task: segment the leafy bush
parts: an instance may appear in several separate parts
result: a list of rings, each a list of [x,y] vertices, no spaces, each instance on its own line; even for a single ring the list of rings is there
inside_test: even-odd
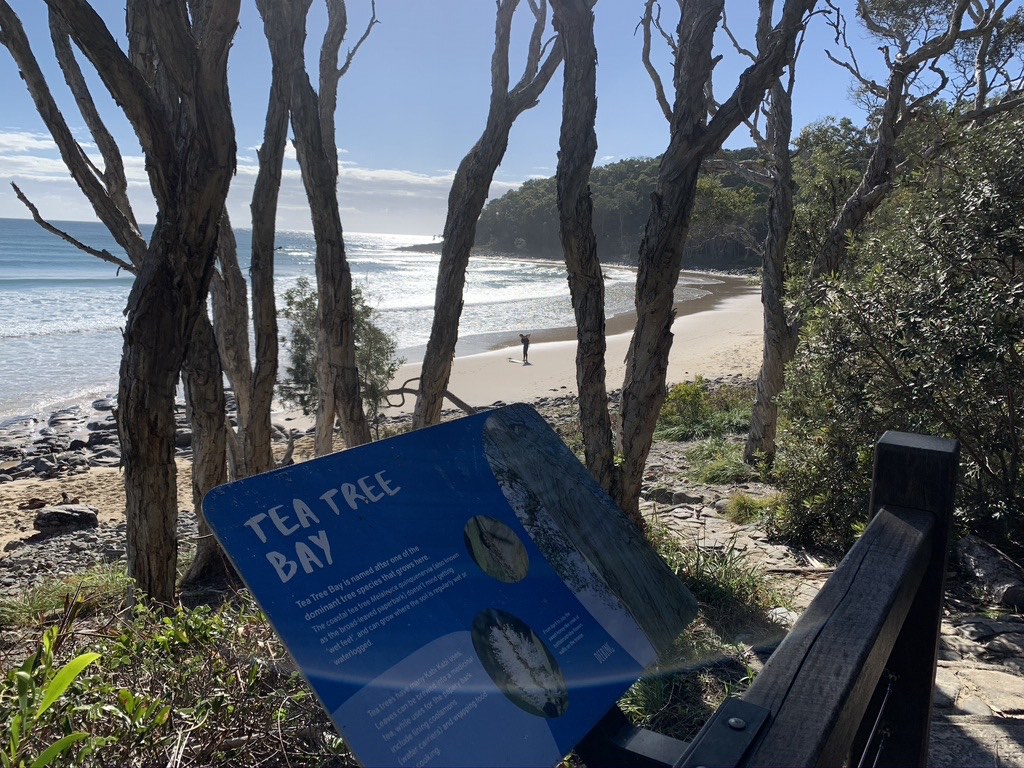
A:
[[[85,627],[84,610],[65,611],[54,627],[44,631],[43,645],[25,661],[16,661],[15,626],[0,646],[0,731],[9,733],[23,709],[35,717],[28,732],[22,715],[16,765],[26,765],[69,736],[75,736],[61,761],[101,766],[148,765],[210,766],[265,765],[343,766],[355,764],[328,718],[286,654],[267,621],[245,591],[220,609],[180,607],[170,616],[138,604],[131,608],[103,606],[103,613],[92,612]],[[19,703],[22,688],[35,692],[27,709]],[[25,617],[26,612],[15,610],[10,615]]]
[[[289,380],[288,384],[279,386],[279,392],[282,400],[298,406],[308,415],[316,411],[318,403],[318,391],[316,383],[318,322],[318,302],[316,288],[304,277],[298,279],[295,286],[285,292],[282,314],[290,323],[288,342],[291,361],[286,370]],[[356,361],[359,372],[360,389],[368,419],[375,425],[379,424],[380,412],[393,375],[406,360],[395,357],[397,341],[376,324],[376,311],[368,304],[359,287],[352,287],[355,318]]]
[[[679,441],[741,433],[749,429],[753,394],[751,385],[721,385],[713,389],[705,379],[699,377],[693,382],[685,382],[671,387],[661,411],[655,435],[656,439]]]
[[[56,664],[56,656],[65,638],[61,626],[53,626],[45,630],[39,647],[23,663],[10,670],[0,681],[0,722],[5,726],[6,738],[0,745],[0,764],[6,768],[43,768],[53,764],[85,742],[86,749],[97,741],[88,731],[74,730],[60,722],[61,699],[88,667],[100,659],[100,654],[93,652],[82,653],[58,668]]]
[[[1024,378],[1024,260],[1024,143],[1021,118],[1013,118],[980,129],[948,157],[941,171],[921,180],[917,194],[903,196],[900,225],[888,228],[858,249],[860,266],[855,274],[830,286],[826,304],[806,330],[804,347],[791,371],[785,408],[789,425],[783,430],[776,470],[786,493],[786,510],[773,521],[778,532],[801,543],[846,548],[867,513],[873,443],[888,428],[952,437],[961,441],[962,473],[958,503],[959,524],[1012,548],[1020,548],[1024,521],[1024,401],[1019,384]]]

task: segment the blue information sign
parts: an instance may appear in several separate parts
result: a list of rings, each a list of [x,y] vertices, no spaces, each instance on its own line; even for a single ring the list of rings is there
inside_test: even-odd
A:
[[[273,471],[214,489],[203,504],[211,527],[357,758],[366,766],[550,766],[567,754],[655,659],[654,648],[623,605],[557,522],[559,497],[578,484],[592,494],[597,487],[571,453],[568,474],[538,452],[535,471],[523,471],[523,451],[536,442],[569,454],[536,412],[526,406],[511,406]]]

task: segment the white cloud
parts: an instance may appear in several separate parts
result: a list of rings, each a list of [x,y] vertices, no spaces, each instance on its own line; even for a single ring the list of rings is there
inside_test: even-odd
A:
[[[51,137],[47,134],[20,131],[0,131],[0,153],[25,153],[35,151],[56,151],[56,146]]]
[[[345,228],[350,230],[419,234],[440,231],[443,226],[449,192],[454,174],[453,169],[427,173],[395,168],[369,168],[346,159],[339,162],[339,202]],[[0,182],[15,181],[38,206],[44,216],[58,220],[94,218],[91,208],[70,176],[49,136],[30,132],[0,131]],[[305,192],[295,158],[293,145],[289,144],[279,194],[278,226],[283,229],[309,230],[310,224]],[[229,211],[236,226],[247,227],[250,221],[249,205],[258,169],[257,159],[248,146],[240,150],[228,200]],[[155,212],[143,155],[125,155],[124,164],[130,193],[139,221],[154,221]],[[0,216],[24,217],[27,213],[12,193],[0,195]],[[489,195],[496,197],[519,186],[519,182],[494,180]],[[91,150],[90,157],[100,168],[103,160]]]

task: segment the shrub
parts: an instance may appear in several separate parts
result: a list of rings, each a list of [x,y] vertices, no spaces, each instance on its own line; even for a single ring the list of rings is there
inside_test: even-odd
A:
[[[132,606],[105,607],[106,614],[92,614],[84,627],[84,611],[71,605],[43,635],[43,645],[24,661],[12,661],[19,648],[6,640],[0,647],[0,730],[8,732],[20,712],[32,711],[31,733],[23,715],[18,746],[0,746],[2,750],[20,749],[19,759],[45,755],[47,747],[74,735],[60,764],[69,764],[69,757],[88,765],[177,765],[181,766],[286,765],[355,765],[343,743],[249,594],[244,592],[220,609],[179,607],[170,615],[147,608],[141,601]],[[31,706],[23,706],[18,693],[27,690]],[[78,603],[90,603],[79,595]]]
[[[789,390],[784,406],[788,419],[781,438],[776,470],[786,495],[786,510],[773,521],[779,532],[802,543],[846,548],[867,513],[872,446],[887,428],[957,438],[961,444],[962,474],[957,508],[959,525],[1012,548],[1020,548],[1024,519],[1024,404],[1019,387],[1024,375],[1024,219],[1020,201],[1024,196],[1024,122],[1018,116],[977,130],[914,195],[903,196],[899,227],[888,228],[858,249],[859,268],[853,275],[831,284],[824,305],[806,330],[804,346],[789,376]]]
[[[303,277],[298,279],[295,286],[285,292],[282,316],[290,321],[288,340],[291,361],[286,370],[289,380],[288,385],[279,385],[279,393],[282,400],[298,406],[308,415],[316,411],[318,403],[316,372],[317,365],[318,307],[317,293],[309,280]],[[376,324],[376,311],[368,304],[359,287],[353,287],[353,306],[355,314],[356,361],[359,372],[360,389],[367,417],[373,425],[379,426],[380,414],[392,377],[405,360],[395,357],[398,342]]]
[[[738,525],[746,525],[760,520],[767,515],[771,514],[779,508],[781,499],[776,495],[765,497],[757,497],[741,492],[736,492],[728,498],[725,510],[725,516],[731,522]]]
[[[56,658],[65,637],[63,624],[45,629],[39,646],[24,662],[7,672],[0,680],[0,723],[5,724],[6,738],[0,745],[0,765],[21,768],[30,764],[33,768],[44,768],[77,751],[84,752],[99,742],[85,730],[73,730],[62,723],[59,714],[65,706],[65,695],[87,668],[100,659],[100,654],[91,651],[77,655],[58,668]],[[74,621],[76,608],[79,604],[77,600],[69,603],[66,615],[69,623]]]

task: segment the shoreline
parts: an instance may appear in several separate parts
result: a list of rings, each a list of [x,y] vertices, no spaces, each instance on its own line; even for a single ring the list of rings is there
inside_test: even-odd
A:
[[[725,375],[755,376],[760,365],[762,321],[759,286],[742,276],[688,272],[706,279],[708,291],[700,296],[675,302],[674,338],[666,381],[670,385],[700,375],[710,378]],[[472,406],[481,407],[498,402],[532,401],[556,393],[576,392],[575,354],[576,329],[573,325],[554,328],[522,329],[531,335],[530,364],[521,366],[521,349],[517,333],[499,332],[466,337],[473,351],[455,356],[449,390]],[[607,354],[607,387],[610,392],[621,387],[625,368],[624,360],[636,319],[635,310],[614,315],[606,320]],[[75,408],[88,412],[95,401],[109,401],[117,395],[99,390],[83,397],[52,404],[43,410],[0,416],[0,431],[35,431],[44,427],[55,414]],[[421,360],[401,365],[391,383],[394,388],[419,375]],[[274,419],[305,420],[295,409],[284,407],[275,399]],[[404,405],[383,407],[385,416],[400,416],[412,411],[408,397]],[[730,347],[727,355],[715,351],[722,345]],[[445,408],[455,407],[446,401]]]
[[[0,473],[9,475],[0,485],[0,510],[5,516],[5,525],[0,526],[0,560],[4,557],[12,540],[31,538],[33,511],[21,507],[37,496],[53,504],[62,490],[99,510],[101,525],[122,520],[124,504],[119,449],[112,417],[113,400],[84,401],[74,413],[62,408],[28,417],[0,430]],[[759,287],[738,279],[721,281],[715,293],[679,303],[673,329],[674,339],[666,378],[670,384],[699,377],[716,380],[754,377],[760,364],[762,321]],[[449,389],[475,408],[514,402],[530,402],[539,408],[576,397],[575,329],[546,329],[533,338],[529,351],[530,363],[523,365],[519,344],[455,358]],[[634,318],[631,312],[607,320],[607,387],[610,392],[621,387]],[[272,415],[280,451],[289,432],[306,432],[313,421],[294,410],[281,410],[279,403]],[[180,499],[190,499],[191,456],[188,439],[180,442],[176,458]],[[382,409],[386,417],[402,418],[413,410],[409,397],[404,407]],[[396,385],[419,372],[419,363],[400,368],[395,380]],[[446,410],[451,416],[452,406],[446,401]]]
[[[672,327],[673,341],[666,378],[669,385],[696,378],[755,377],[761,363],[763,320],[759,285],[749,284],[745,278],[716,276],[721,281],[710,294],[675,303],[676,317]],[[571,327],[532,331],[528,363],[524,364],[518,337],[506,336],[506,341],[487,351],[454,357],[449,392],[475,407],[486,407],[497,403],[530,402],[549,396],[576,392],[576,328]],[[635,311],[614,316],[606,321],[606,386],[610,392],[620,388],[625,374],[625,360],[635,323]],[[402,365],[391,382],[394,387],[419,376],[421,362]],[[382,409],[387,416],[406,414],[412,410],[410,398],[403,404]],[[445,408],[454,407],[446,401]]]

